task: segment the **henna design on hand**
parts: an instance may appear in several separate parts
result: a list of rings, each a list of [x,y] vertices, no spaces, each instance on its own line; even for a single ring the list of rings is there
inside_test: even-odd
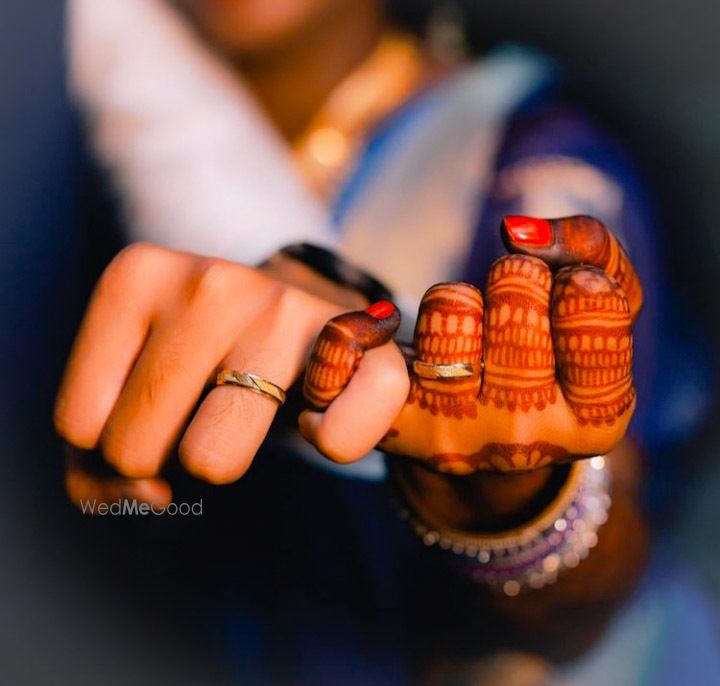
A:
[[[554,403],[556,399],[555,364],[550,328],[549,300],[552,278],[550,270],[540,259],[519,255],[512,255],[499,260],[491,267],[486,288],[485,348],[485,365],[483,385],[480,399],[482,404],[493,403],[497,409],[506,408],[513,413],[518,408],[526,412],[532,407],[542,410],[547,403]]]
[[[588,264],[599,268],[618,282],[628,299],[633,321],[642,307],[643,298],[641,283],[625,251],[613,233],[600,221],[590,216],[579,215],[555,219],[542,219],[520,216],[505,216],[501,226],[501,235],[509,252],[534,256],[540,258],[553,268],[582,264]]]
[[[560,380],[565,397],[581,424],[611,425],[633,406],[635,392],[632,381],[632,341],[630,307],[626,296],[618,284],[599,269],[584,267],[567,267],[556,274],[553,298],[553,330]]]
[[[414,345],[418,360],[431,364],[447,364],[470,363],[480,368],[482,359],[483,300],[480,291],[469,283],[436,284],[428,290],[422,300],[415,329]],[[477,413],[476,400],[482,378],[478,375],[463,379],[430,380],[412,376],[408,403],[417,403],[420,408],[429,410],[432,415],[440,413],[460,419],[464,417],[475,418]]]
[[[635,272],[619,242],[602,223],[588,216],[549,220],[507,216],[500,231],[512,254],[499,259],[490,269],[484,297],[478,289],[467,283],[443,283],[430,288],[421,301],[412,351],[407,356],[411,380],[408,400],[379,445],[384,451],[414,457],[445,473],[465,474],[480,470],[515,471],[534,469],[584,456],[606,453],[621,441],[637,402],[632,380],[632,323],[642,304],[642,290]],[[332,320],[319,337],[305,380],[305,395],[316,407],[325,408],[347,383],[366,348],[387,341],[398,324],[374,319],[366,313],[351,313]],[[414,360],[429,365],[465,364],[479,372],[464,378],[422,378],[413,372]]]
[[[536,469],[554,463],[560,463],[569,459],[570,454],[565,448],[543,441],[535,441],[531,443],[488,443],[480,451],[466,455],[460,454],[441,453],[433,455],[427,462],[440,472],[457,472],[457,465],[462,465],[470,471],[488,470],[488,465],[495,470],[503,472]]]
[[[347,385],[361,360],[365,351],[381,345],[390,340],[400,324],[400,313],[394,305],[387,301],[380,301],[362,311],[345,313],[330,320],[322,330],[314,346],[306,371],[303,390],[305,398],[317,409],[325,409]]]

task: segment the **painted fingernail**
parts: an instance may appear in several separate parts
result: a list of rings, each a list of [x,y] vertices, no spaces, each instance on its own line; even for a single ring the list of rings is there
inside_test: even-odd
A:
[[[538,247],[547,247],[552,243],[553,237],[553,233],[551,224],[549,220],[516,215],[504,217],[504,225],[513,243],[521,246]]]
[[[377,319],[385,319],[391,316],[395,310],[395,306],[390,302],[385,300],[381,300],[367,307],[365,311],[366,312]]]

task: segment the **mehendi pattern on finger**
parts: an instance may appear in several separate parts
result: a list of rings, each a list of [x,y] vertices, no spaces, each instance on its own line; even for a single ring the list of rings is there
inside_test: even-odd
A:
[[[503,238],[512,254],[499,259],[491,268],[484,296],[484,320],[476,322],[484,340],[468,350],[483,355],[482,379],[477,397],[473,398],[477,379],[437,379],[430,366],[467,361],[465,344],[449,346],[459,324],[449,318],[459,299],[453,288],[459,284],[442,284],[429,290],[421,306],[415,338],[415,355],[408,355],[410,369],[415,372],[408,401],[380,444],[386,451],[420,459],[438,471],[459,475],[485,470],[513,473],[608,452],[622,439],[636,402],[632,379],[632,322],[642,302],[642,288],[622,246],[604,225],[591,217],[579,216],[553,220],[514,216],[504,218]],[[480,293],[473,289],[471,298],[482,302]],[[634,294],[634,302],[628,298],[624,287]]]
[[[438,284],[428,290],[422,300],[415,329],[414,345],[417,359],[430,364],[444,365],[470,363],[480,368],[482,357],[483,302],[481,292],[470,284],[459,282]],[[416,403],[423,409],[429,410],[432,414],[458,418],[475,418],[477,414],[477,396],[480,383],[480,376],[453,380],[431,381],[413,377],[407,403]]]
[[[305,375],[303,391],[305,397],[316,409],[325,409],[342,391],[350,381],[366,350],[379,346],[389,341],[401,322],[399,311],[390,302],[382,301],[362,311],[350,312],[338,316],[329,321],[320,333],[312,351]]]
[[[345,387],[359,364],[364,352],[352,337],[351,329],[332,321],[326,325],[313,350],[306,372],[303,391],[306,399],[316,408],[326,408]]]
[[[425,383],[413,378],[407,401],[408,404],[418,404],[421,409],[427,410],[433,415],[441,415],[458,419],[475,419],[477,415],[477,382],[443,381],[442,384],[448,386],[452,384],[452,390],[430,389],[425,387]]]
[[[544,219],[521,216],[509,216],[504,218],[501,227],[501,236],[509,250],[541,258],[554,268],[560,268],[577,264],[587,264],[600,268],[617,281],[624,290],[630,305],[631,316],[635,318],[641,309],[643,300],[642,288],[638,277],[626,252],[614,234],[598,219],[584,214],[554,219]]]
[[[562,447],[543,441],[537,441],[530,443],[488,443],[479,451],[471,454],[449,453],[434,454],[429,461],[430,465],[440,472],[459,475],[467,474],[477,471],[491,471],[508,472],[522,470],[538,469],[545,466],[562,462],[570,457],[569,452]]]
[[[557,397],[555,373],[555,364],[550,327],[549,302],[552,276],[549,268],[539,259],[522,255],[512,255],[500,259],[491,267],[486,292],[486,308],[484,329],[485,343],[485,366],[483,384],[480,400],[483,405],[492,404],[499,409],[530,411],[533,407],[541,411],[548,403],[554,403]]]
[[[631,302],[642,298],[640,283],[625,251],[613,234],[598,220],[591,216],[577,216],[551,220],[555,232],[563,237],[571,253],[577,256],[578,262],[588,263],[601,269],[618,282]],[[593,240],[589,239],[592,234]]]
[[[602,258],[607,260],[607,266],[603,270],[616,280],[625,293],[631,308],[631,317],[633,311],[639,311],[642,301],[642,291],[639,280],[625,251],[617,240],[608,240],[607,257]]]
[[[611,425],[634,405],[635,391],[632,380],[632,340],[630,306],[624,293],[617,283],[600,270],[592,267],[569,267],[557,273],[553,297],[553,330],[560,382],[565,398],[581,424],[591,424],[595,426]]]

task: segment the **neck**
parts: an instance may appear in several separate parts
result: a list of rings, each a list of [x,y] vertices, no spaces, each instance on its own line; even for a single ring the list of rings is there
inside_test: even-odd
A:
[[[279,48],[259,56],[244,57],[239,63],[239,67],[269,116],[287,140],[292,142],[302,133],[334,87],[339,83],[373,51],[385,27],[380,12],[352,12],[353,2],[346,3],[347,11],[339,12],[321,26],[317,26]]]

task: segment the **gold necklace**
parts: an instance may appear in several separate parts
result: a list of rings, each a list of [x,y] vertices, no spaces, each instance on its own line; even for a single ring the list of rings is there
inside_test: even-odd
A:
[[[395,109],[423,84],[426,74],[424,58],[417,41],[408,35],[392,31],[383,36],[376,48],[367,59],[335,88],[294,145],[294,159],[297,168],[312,190],[323,199],[331,198],[336,191],[341,180],[347,172],[369,129]]]

